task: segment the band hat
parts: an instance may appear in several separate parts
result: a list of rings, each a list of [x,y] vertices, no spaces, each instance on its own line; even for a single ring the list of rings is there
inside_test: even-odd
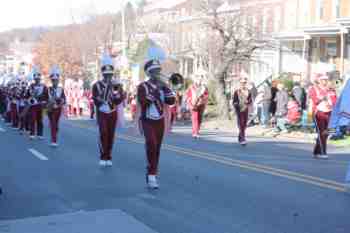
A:
[[[320,75],[318,79],[321,80],[328,80],[329,79],[328,75],[322,74],[324,75]]]
[[[59,78],[61,74],[59,67],[56,65],[55,65],[51,67],[49,73],[49,77],[50,75],[51,80],[59,80]]]
[[[239,81],[241,83],[248,83],[248,78],[246,77],[241,77]]]
[[[118,79],[112,79],[111,81],[112,85],[118,85],[123,83]]]
[[[161,69],[161,65],[159,60],[151,60],[147,62],[146,61],[144,68],[145,73],[147,74],[152,70],[157,69]]]
[[[114,68],[113,61],[112,57],[108,54],[103,54],[101,60],[101,70],[102,74],[114,74]]]

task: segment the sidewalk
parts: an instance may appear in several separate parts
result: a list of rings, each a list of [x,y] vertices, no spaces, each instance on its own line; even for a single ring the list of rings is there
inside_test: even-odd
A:
[[[13,233],[157,233],[137,220],[136,219],[120,210],[98,210],[100,211],[88,212],[83,211],[74,213],[31,218],[7,221],[0,221],[0,232]]]
[[[286,134],[276,134],[273,130],[273,128],[269,128],[265,129],[260,126],[255,126],[251,127],[247,127],[247,133],[248,137],[262,137],[279,139],[288,140],[297,139],[295,140],[301,141],[307,143],[314,143],[315,140],[317,136],[315,133],[306,133],[298,131],[294,131]],[[219,131],[225,133],[230,133],[236,135],[237,135],[238,131],[237,127],[233,120],[231,121],[207,121],[203,123],[203,129]]]

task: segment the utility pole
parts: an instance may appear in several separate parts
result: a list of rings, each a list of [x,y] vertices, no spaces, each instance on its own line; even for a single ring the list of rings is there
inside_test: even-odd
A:
[[[122,51],[123,57],[126,57],[126,33],[125,16],[125,9],[127,2],[128,1],[123,0],[122,3],[121,15],[122,17],[122,47],[123,45]]]

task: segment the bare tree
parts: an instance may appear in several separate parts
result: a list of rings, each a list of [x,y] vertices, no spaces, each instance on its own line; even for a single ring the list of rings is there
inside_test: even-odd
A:
[[[264,38],[258,30],[252,25],[247,24],[247,17],[250,13],[237,10],[233,11],[220,11],[220,6],[223,2],[219,0],[201,0],[199,7],[199,16],[201,19],[202,24],[206,30],[206,36],[200,38],[200,42],[195,51],[207,59],[203,59],[212,67],[210,74],[210,78],[214,80],[216,85],[216,97],[220,114],[223,119],[229,119],[229,102],[225,92],[226,86],[225,77],[231,72],[233,65],[240,63],[248,63],[252,61],[254,53],[259,50],[271,47],[271,40]]]

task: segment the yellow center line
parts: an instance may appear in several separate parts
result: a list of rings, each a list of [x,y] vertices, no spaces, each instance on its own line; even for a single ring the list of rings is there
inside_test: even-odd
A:
[[[170,151],[188,155],[194,157],[200,158],[217,162],[224,164],[243,168],[256,171],[290,179],[323,187],[343,192],[345,191],[345,187],[343,183],[338,182],[317,177],[280,169],[245,161],[233,159],[209,153],[187,149],[171,145],[163,144],[163,149]],[[144,140],[134,137],[123,135],[119,135],[119,138],[125,140],[133,142],[140,144],[144,144]]]
[[[345,192],[345,184],[334,181],[304,174],[276,168],[245,161],[229,158],[211,153],[202,152],[167,144],[163,144],[162,148],[169,151],[176,152],[183,155],[199,158],[215,162],[233,167],[237,167],[262,173],[285,178],[292,180],[314,185],[320,187],[329,189],[341,192]],[[120,134],[116,138],[139,144],[144,144],[144,140],[145,139],[126,135]],[[78,127],[90,130],[90,131],[94,130],[91,128],[79,126]]]

